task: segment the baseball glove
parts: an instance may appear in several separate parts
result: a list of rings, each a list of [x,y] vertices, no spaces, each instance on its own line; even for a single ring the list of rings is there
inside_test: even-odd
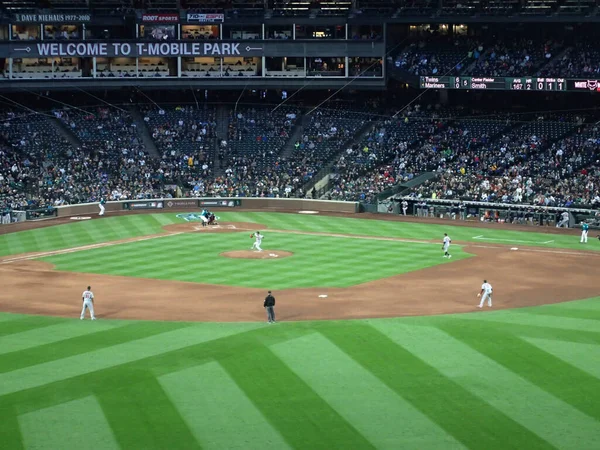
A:
[[[254,234],[252,234],[251,233],[250,238],[254,238]]]

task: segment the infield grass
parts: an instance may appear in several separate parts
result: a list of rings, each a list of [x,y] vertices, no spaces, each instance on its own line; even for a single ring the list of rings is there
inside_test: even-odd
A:
[[[248,250],[254,241],[245,233],[191,233],[48,257],[43,259],[55,265],[58,270],[117,275],[259,288],[280,289],[318,287],[346,287],[440,264],[453,262],[470,256],[457,246],[452,249],[453,259],[444,259],[440,246],[414,243],[276,233],[266,232],[262,246],[266,249],[293,251],[293,256],[287,258],[258,260],[227,258],[219,255],[225,251]]]
[[[94,322],[67,319],[0,314],[0,430],[3,449],[287,449],[480,449],[484,450],[529,449],[591,450],[600,448],[600,298],[548,306],[472,314],[350,321],[281,323],[271,326],[260,324],[171,323],[98,320]]]

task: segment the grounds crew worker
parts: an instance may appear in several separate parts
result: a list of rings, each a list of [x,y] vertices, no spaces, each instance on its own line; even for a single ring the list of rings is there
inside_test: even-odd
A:
[[[266,309],[268,318],[268,323],[275,323],[275,312],[274,314],[275,299],[271,291],[268,291],[268,295],[266,297],[264,301],[264,308]]]

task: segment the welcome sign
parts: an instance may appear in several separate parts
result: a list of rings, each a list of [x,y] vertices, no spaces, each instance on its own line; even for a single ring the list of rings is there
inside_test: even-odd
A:
[[[22,58],[51,57],[144,57],[150,56],[161,57],[191,57],[214,56],[262,56],[264,47],[260,44],[245,44],[238,42],[192,42],[175,41],[171,42],[65,42],[11,43],[9,49],[9,57]]]

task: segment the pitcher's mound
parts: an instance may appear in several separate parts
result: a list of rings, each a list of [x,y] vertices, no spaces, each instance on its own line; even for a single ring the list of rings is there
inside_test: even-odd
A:
[[[261,252],[250,250],[241,250],[237,251],[231,251],[225,252],[220,254],[220,256],[232,258],[247,259],[278,259],[288,257],[293,255],[293,253],[285,251],[279,250],[264,250]]]

